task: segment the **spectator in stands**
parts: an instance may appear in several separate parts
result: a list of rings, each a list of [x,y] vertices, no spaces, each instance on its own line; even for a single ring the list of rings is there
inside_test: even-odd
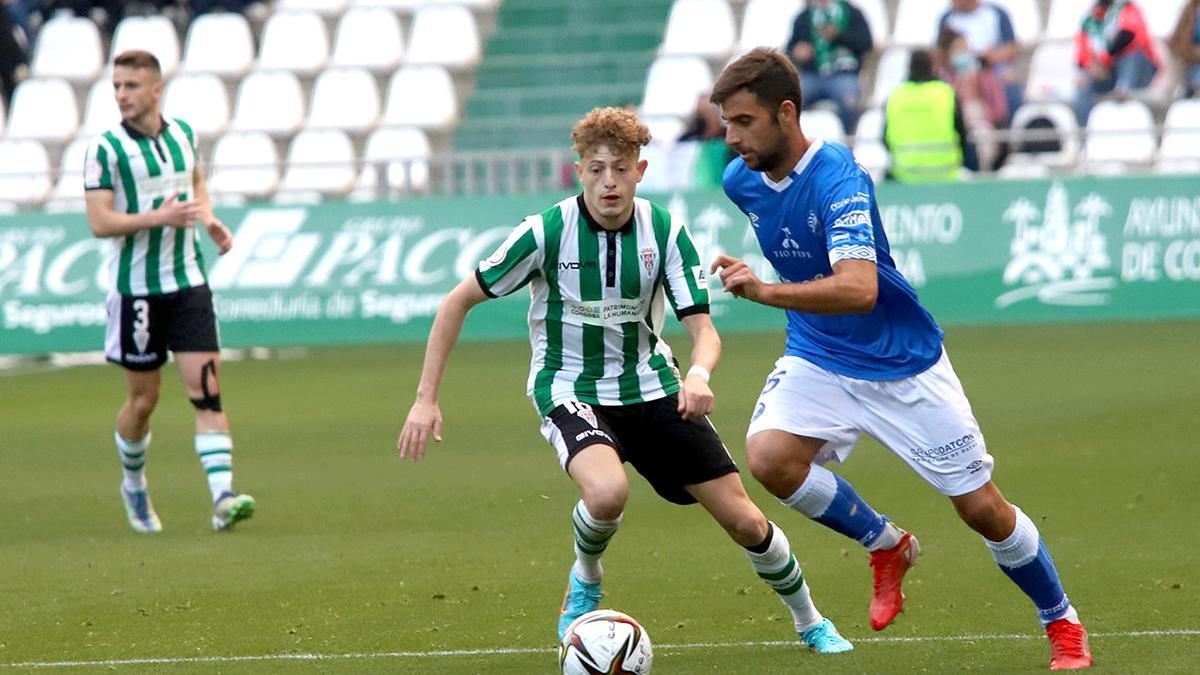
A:
[[[699,147],[693,167],[692,187],[720,187],[725,168],[736,155],[725,142],[725,126],[722,122],[720,108],[710,101],[710,94],[706,92],[699,97],[694,113],[687,126],[678,139],[678,142],[697,142]]]
[[[960,108],[953,87],[935,77],[930,52],[916,49],[911,55],[909,79],[894,90],[886,101],[883,137],[892,157],[889,177],[901,182],[916,183],[958,180],[964,165],[966,133]]]
[[[1183,8],[1170,42],[1170,47],[1173,53],[1185,67],[1184,85],[1186,89],[1186,95],[1190,97],[1200,96],[1200,0],[1190,0]]]
[[[1130,0],[1096,0],[1094,6],[1089,10],[1075,39],[1076,63],[1081,70],[1080,85],[1076,95],[1075,110],[1081,124],[1085,124],[1098,95],[1114,94],[1120,101],[1149,85],[1162,65],[1160,55],[1139,7]]]
[[[24,42],[27,52],[34,41],[33,14],[40,9],[40,3],[35,0],[2,0],[0,2],[4,7],[14,27],[20,30],[21,34],[20,40]]]
[[[859,9],[845,0],[811,0],[808,5],[796,18],[786,50],[800,72],[801,86],[806,106],[826,99],[834,102],[846,133],[852,134],[858,120],[862,95],[860,76],[862,57],[873,48],[873,39],[865,17]]]
[[[954,88],[965,127],[972,132],[965,158],[978,158],[978,166],[974,166],[972,161],[965,162],[968,169],[994,169],[1001,159],[1002,145],[987,137],[990,131],[1006,126],[1009,112],[1003,85],[993,71],[985,67],[978,56],[971,51],[963,35],[944,24],[939,33],[935,55],[938,75]]]
[[[10,107],[12,94],[16,86],[28,73],[28,56],[25,49],[19,41],[8,11],[0,11],[0,96],[6,108]]]
[[[1008,113],[1002,126],[1006,126],[1023,101],[1023,84],[1017,64],[1018,50],[1010,17],[1006,10],[995,4],[978,0],[951,0],[951,9],[942,15],[939,21],[939,30],[948,27],[962,35],[971,51],[979,58],[984,68],[993,72],[1004,86]]]

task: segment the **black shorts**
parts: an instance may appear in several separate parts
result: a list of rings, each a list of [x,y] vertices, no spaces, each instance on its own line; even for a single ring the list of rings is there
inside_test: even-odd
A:
[[[167,360],[167,352],[214,352],[219,350],[219,339],[211,292],[207,284],[172,293],[141,296],[129,296],[113,293],[108,297],[108,323],[105,344],[106,359],[133,371],[150,371],[160,368]]]
[[[617,406],[603,406],[572,402],[557,406],[549,414],[543,426],[543,433],[559,452],[562,465],[565,469],[573,457],[586,447],[599,443],[614,447],[623,462],[629,462],[651,485],[658,494],[670,502],[683,505],[697,502],[683,487],[701,483],[738,471],[737,467],[708,418],[684,420],[677,410],[677,397],[672,395],[650,402]]]

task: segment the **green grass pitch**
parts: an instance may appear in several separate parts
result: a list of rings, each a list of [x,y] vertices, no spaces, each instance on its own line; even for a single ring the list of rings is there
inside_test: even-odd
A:
[[[303,358],[227,363],[222,394],[235,431],[235,484],[260,500],[257,517],[225,535],[209,531],[208,491],[191,446],[191,411],[173,370],[167,370],[147,466],[153,496],[166,531],[156,536],[129,531],[117,495],[120,473],[110,433],[123,388],[120,371],[113,366],[0,374],[0,675],[68,661],[36,672],[211,673],[553,673],[555,618],[571,553],[569,515],[576,491],[537,432],[537,418],[523,395],[529,347],[523,343],[459,345],[444,382],[445,440],[419,465],[398,460],[393,447],[417,381],[420,346],[321,349]],[[1088,628],[1099,672],[1196,672],[1200,667],[1200,471],[1196,455],[1200,433],[1200,322],[949,329],[947,344],[997,462],[996,483],[1038,523]],[[818,657],[796,647],[785,609],[756,578],[743,554],[700,509],[664,504],[635,476],[624,524],[606,555],[606,604],[641,619],[656,644],[656,674],[728,673],[1043,672],[1050,652],[1028,601],[1000,574],[980,540],[958,521],[949,505],[875,442],[863,442],[842,471],[877,508],[920,536],[925,554],[909,578],[907,611],[883,634],[868,629],[870,571],[859,547],[783,508],[745,474],[751,497],[788,533],[820,607],[858,647],[846,657]],[[780,334],[725,334],[724,356],[713,381],[718,407],[712,419],[744,466],[743,434],[757,391],[783,344]],[[686,356],[686,339],[675,337],[676,351]]]

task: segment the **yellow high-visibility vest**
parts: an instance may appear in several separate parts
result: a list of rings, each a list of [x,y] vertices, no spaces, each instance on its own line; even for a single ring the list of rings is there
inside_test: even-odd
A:
[[[889,97],[886,106],[886,140],[892,154],[891,173],[900,182],[926,182],[953,181],[958,179],[963,162],[960,138],[954,123],[955,91],[948,83],[936,80],[923,82],[905,82],[895,89]]]

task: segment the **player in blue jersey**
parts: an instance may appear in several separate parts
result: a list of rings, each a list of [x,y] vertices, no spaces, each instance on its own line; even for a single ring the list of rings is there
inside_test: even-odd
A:
[[[870,616],[873,629],[884,629],[902,609],[901,580],[920,552],[917,539],[871,508],[847,481],[824,467],[829,461],[843,462],[863,432],[878,439],[952,502],[962,519],[982,537],[1002,571],[1033,600],[1052,645],[1051,669],[1086,668],[1092,664],[1085,630],[1065,593],[1054,564],[1032,520],[1004,498],[991,479],[993,460],[942,344],[943,333],[891,259],[870,176],[843,145],[805,138],[798,121],[802,102],[797,73],[783,53],[757,48],[730,64],[720,76],[711,95],[728,124],[726,141],[738,155],[726,168],[723,184],[728,197],[748,216],[764,255],[780,276],[780,283],[764,283],[742,260],[720,255],[713,265],[728,293],[787,311],[787,345],[756,404],[747,434],[748,464],[754,476],[784,504],[867,547],[875,580]]]

